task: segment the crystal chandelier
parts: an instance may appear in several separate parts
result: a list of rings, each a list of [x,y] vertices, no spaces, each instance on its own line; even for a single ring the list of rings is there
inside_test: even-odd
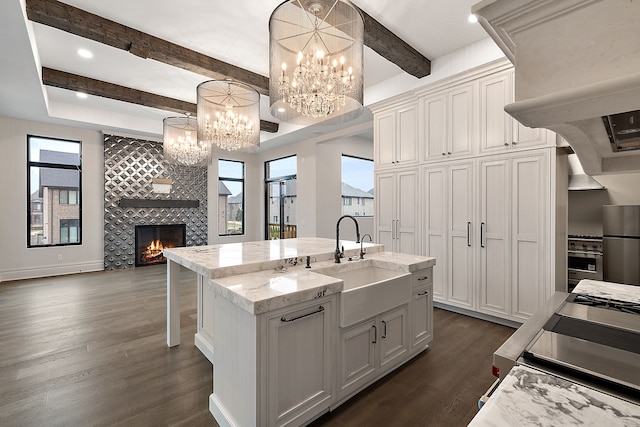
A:
[[[198,141],[211,144],[212,148],[227,151],[244,151],[253,152],[258,150],[260,142],[259,125],[259,104],[260,96],[258,92],[250,86],[227,79],[228,80],[212,80],[201,83],[197,88]]]
[[[298,0],[288,0],[276,8],[270,17],[270,111],[273,116],[284,121],[300,124],[310,124],[329,119],[334,123],[348,121],[360,115],[362,111],[363,87],[363,45],[364,23],[360,11],[347,0],[313,0],[309,2]]]
[[[189,166],[198,166],[206,164],[210,159],[210,150],[208,144],[198,142],[197,137],[197,124],[196,119],[189,116],[183,117],[168,117],[163,120],[163,150],[165,159],[171,163]]]

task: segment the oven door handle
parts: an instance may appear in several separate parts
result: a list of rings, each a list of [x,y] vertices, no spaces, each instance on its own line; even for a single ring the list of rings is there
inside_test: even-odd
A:
[[[578,251],[568,250],[568,254],[575,255],[586,255],[597,256],[601,256],[604,255],[600,252],[580,251]]]

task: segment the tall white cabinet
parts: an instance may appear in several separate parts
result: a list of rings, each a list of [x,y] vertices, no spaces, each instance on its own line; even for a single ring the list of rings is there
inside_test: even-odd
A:
[[[397,171],[389,171],[376,174],[376,197],[376,242],[384,244],[385,250],[410,254],[418,254],[418,237],[417,233],[418,215],[417,203],[418,191],[418,172],[416,167],[401,168]]]
[[[402,99],[396,99],[390,104],[383,107],[374,117],[375,177],[375,241],[384,244],[385,250],[410,254],[419,254],[419,236],[417,228],[419,223],[419,205],[417,201],[419,188],[418,170],[417,166],[419,155],[418,126],[419,121],[417,100],[412,97]]]
[[[377,240],[391,250],[433,256],[437,259],[433,274],[433,301],[459,311],[477,313],[516,322],[524,322],[561,284],[556,284],[556,268],[563,268],[564,253],[556,255],[556,235],[566,234],[566,221],[556,215],[556,204],[562,190],[556,186],[556,167],[567,158],[556,154],[556,135],[547,129],[531,129],[519,123],[504,111],[505,104],[513,102],[514,86],[513,68],[507,60],[499,60],[415,90],[412,97],[408,95],[373,106],[376,162],[376,205],[375,220]],[[414,121],[399,122],[397,116],[417,106],[417,160],[389,161],[381,153],[397,150],[398,135],[414,135],[407,127]]]

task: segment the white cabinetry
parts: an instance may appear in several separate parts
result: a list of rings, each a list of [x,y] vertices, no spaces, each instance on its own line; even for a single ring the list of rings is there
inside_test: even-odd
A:
[[[409,310],[411,323],[410,328],[411,352],[414,353],[424,350],[433,338],[433,298],[432,283],[433,285],[432,269],[427,269],[413,273],[412,294]]]
[[[481,176],[480,207],[481,234],[480,239],[480,297],[478,309],[488,314],[504,315],[515,320],[525,320],[532,315],[548,296],[545,289],[549,266],[545,252],[549,250],[545,245],[548,233],[546,226],[551,220],[550,209],[549,180],[550,160],[547,150],[539,150],[512,156],[494,159],[480,159]]]
[[[504,106],[513,101],[513,89],[512,70],[505,70],[480,79],[479,84],[480,93],[479,97],[480,101],[480,152],[484,153],[499,152],[509,147],[512,141],[512,131],[513,119],[504,110]]]
[[[374,119],[374,135],[375,157],[376,167],[388,167],[398,165],[408,165],[417,162],[418,156],[418,122],[417,103],[414,101],[394,107],[393,109],[387,110],[376,115]]]
[[[424,216],[423,221],[425,254],[439,260],[434,269],[433,297],[435,301],[516,321],[527,320],[544,301],[547,295],[550,257],[545,255],[550,234],[547,224],[551,221],[550,208],[550,162],[548,148],[518,152],[507,155],[481,157],[475,160],[459,161],[442,164],[434,164],[423,167]]]
[[[342,329],[340,335],[340,360],[338,364],[339,374],[339,398],[353,394],[390,369],[407,360],[407,356],[409,352],[408,313],[408,304],[404,304],[370,319],[352,326]]]
[[[441,160],[453,157],[467,156],[473,154],[474,122],[474,85],[471,83],[458,86],[450,90],[428,95],[421,98],[422,118],[420,130],[424,139],[424,161]]]
[[[209,399],[209,410],[222,425],[261,426],[302,425],[328,409],[335,400],[335,356],[337,349],[336,337],[337,325],[336,295],[331,295],[262,314],[256,316],[220,295],[215,295],[213,309],[215,332],[213,336],[214,358],[213,392]]]
[[[283,310],[269,314],[266,320],[267,330],[267,338],[265,342],[267,347],[267,391],[266,396],[268,425],[300,424],[329,407],[332,399],[332,361],[333,349],[331,344],[332,334],[336,324],[332,321],[333,301],[328,299],[311,302],[293,309]]]
[[[434,286],[433,291],[435,299],[465,308],[473,308],[474,299],[473,249],[474,213],[474,161],[466,160],[444,164],[432,165],[423,168],[423,191],[424,213],[423,217],[424,241],[423,245],[425,254],[434,257],[438,260],[434,270]]]
[[[392,171],[376,173],[376,187],[375,202],[376,206],[375,223],[376,242],[384,244],[384,250],[409,254],[418,254],[417,240],[418,202],[418,175],[416,167]]]
[[[555,133],[543,128],[530,128],[521,124],[504,111],[504,107],[514,101],[514,74],[512,69],[508,69],[490,75],[479,80],[480,98],[480,153],[499,153],[508,150],[547,146],[555,146]]]

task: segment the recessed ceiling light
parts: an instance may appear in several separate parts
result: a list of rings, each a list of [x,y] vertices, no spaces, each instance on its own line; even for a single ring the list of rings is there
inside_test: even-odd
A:
[[[85,93],[81,92],[77,92],[76,94],[78,98],[85,99],[89,96]]]
[[[92,52],[86,49],[78,49],[77,51],[78,55],[84,58],[88,58],[87,59],[94,57],[93,56]]]
[[[478,22],[476,15],[472,14],[471,13],[468,17],[468,22],[470,23],[474,23]]]

